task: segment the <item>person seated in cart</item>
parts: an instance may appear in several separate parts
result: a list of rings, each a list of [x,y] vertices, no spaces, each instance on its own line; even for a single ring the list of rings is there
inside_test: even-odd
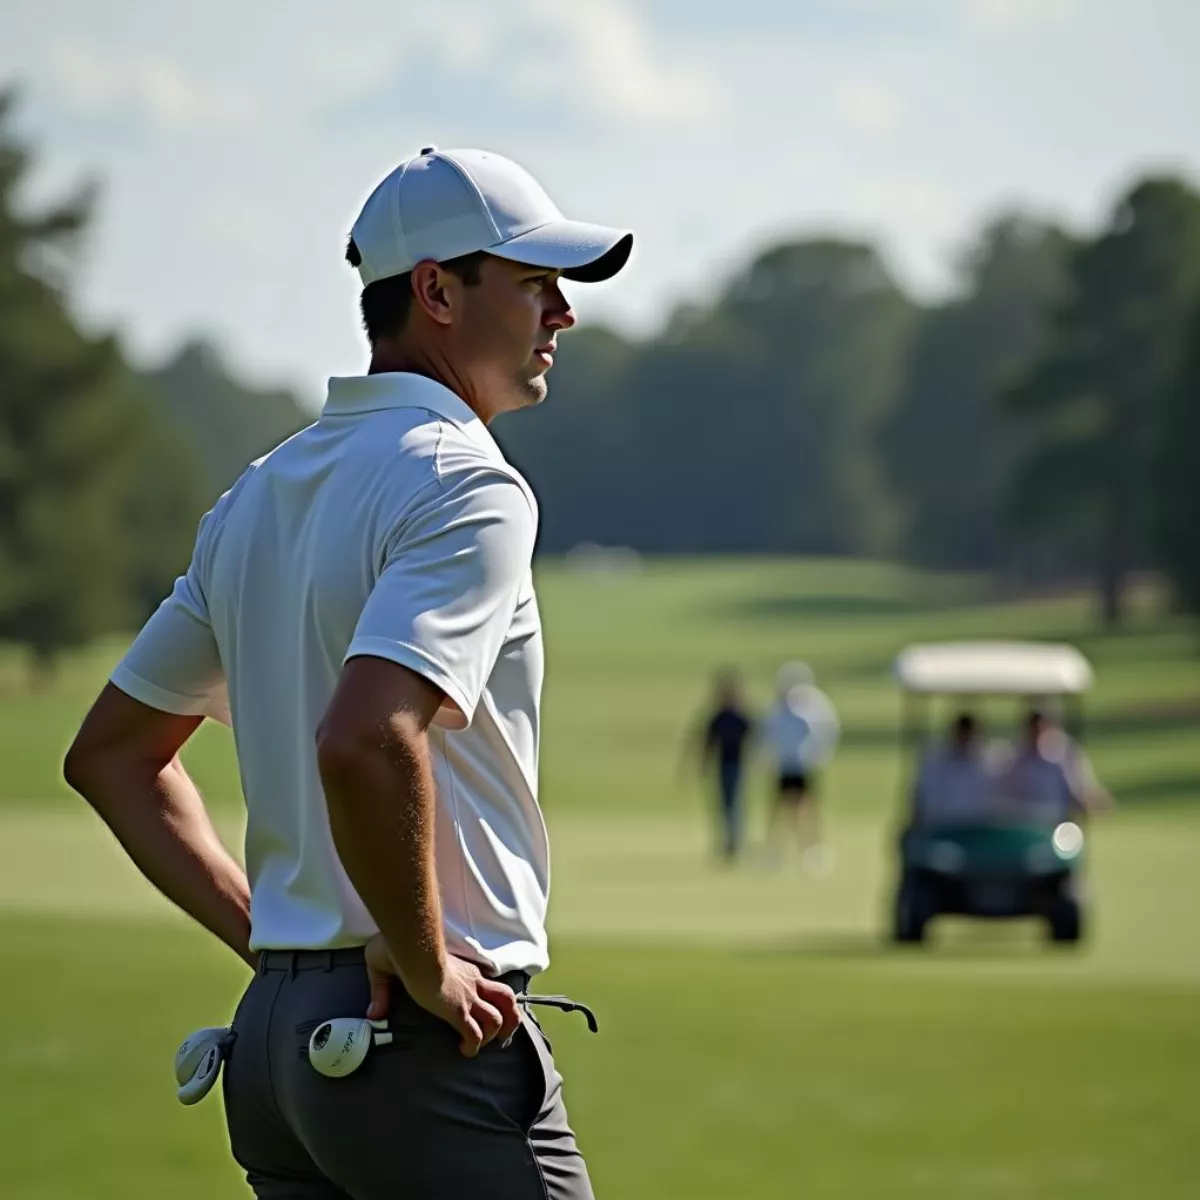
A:
[[[973,713],[963,711],[952,722],[945,742],[930,751],[921,765],[914,789],[912,816],[913,824],[919,826],[964,826],[985,823],[993,816],[996,780],[987,765],[980,737],[979,722]]]
[[[1021,741],[997,774],[997,813],[1003,820],[1041,825],[1052,829],[1063,822],[1076,821],[1111,804],[1111,796],[1098,782],[1089,760],[1077,743],[1041,708],[1032,708],[1026,717]]]

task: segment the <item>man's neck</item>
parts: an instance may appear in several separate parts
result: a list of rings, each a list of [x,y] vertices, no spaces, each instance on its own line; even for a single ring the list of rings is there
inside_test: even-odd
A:
[[[496,414],[488,412],[474,399],[464,379],[441,356],[401,348],[391,345],[381,345],[374,348],[368,368],[367,375],[387,373],[411,373],[433,380],[458,396],[487,425]]]

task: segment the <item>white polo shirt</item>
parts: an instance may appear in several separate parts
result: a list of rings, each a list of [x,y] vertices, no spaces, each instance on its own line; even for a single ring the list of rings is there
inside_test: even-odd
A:
[[[826,764],[834,753],[840,734],[840,723],[831,702],[817,687],[805,684],[794,687],[781,697],[763,720],[760,736],[772,752],[781,773],[798,773],[807,772]]]
[[[111,680],[141,702],[168,712],[206,715],[232,724],[248,816],[245,855],[251,890],[252,948],[331,948],[363,944],[377,929],[335,854],[316,760],[315,735],[346,659],[366,654],[403,664],[434,682],[448,697],[429,735],[437,792],[436,859],[448,948],[495,971],[544,969],[548,962],[545,920],[549,881],[548,839],[537,799],[539,703],[543,672],[542,636],[530,565],[537,525],[536,499],[469,406],[442,385],[411,373],[330,380],[329,397],[319,420],[252,465],[201,522],[191,566],[143,629]]]

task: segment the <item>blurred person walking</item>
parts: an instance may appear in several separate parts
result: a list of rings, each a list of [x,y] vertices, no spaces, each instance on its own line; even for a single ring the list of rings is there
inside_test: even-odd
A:
[[[734,862],[741,850],[744,830],[743,791],[743,773],[746,750],[753,733],[753,721],[746,711],[740,680],[733,671],[724,671],[718,676],[713,710],[704,725],[700,749],[701,772],[716,774],[718,837],[720,853],[726,862]]]
[[[776,701],[761,725],[761,740],[773,758],[776,775],[775,798],[768,837],[768,857],[775,866],[781,861],[785,837],[790,830],[800,846],[802,866],[814,874],[827,873],[833,866],[832,851],[822,842],[822,828],[818,805],[819,773],[834,756],[840,735],[840,723],[830,699],[816,686],[814,676],[807,664],[798,662],[786,664],[778,673]]]
[[[237,1011],[224,1083],[231,1150],[262,1200],[381,1200],[385,1197],[587,1200],[592,1188],[568,1122],[551,1050],[524,1001],[531,977],[547,967],[548,842],[536,794],[543,644],[530,567],[537,526],[536,499],[487,429],[495,416],[541,402],[559,334],[576,322],[561,282],[608,279],[628,260],[632,234],[565,219],[531,175],[498,154],[428,148],[398,166],[374,190],[354,225],[347,256],[362,278],[361,311],[372,354],[366,376],[332,379],[321,418],[250,467],[201,522],[191,565],[139,635],[87,716],[65,760],[66,777],[92,804],[148,879],[256,970]],[[223,847],[177,754],[206,715],[233,725],[247,810],[246,873]],[[386,1017],[394,1036],[352,1080],[321,1077],[304,1058],[309,1031],[332,1016]]]

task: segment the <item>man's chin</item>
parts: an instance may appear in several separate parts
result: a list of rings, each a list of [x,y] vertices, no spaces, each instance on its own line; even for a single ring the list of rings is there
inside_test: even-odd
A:
[[[522,391],[523,395],[523,402],[522,407],[532,407],[541,404],[545,399],[548,393],[548,382],[544,374],[533,377],[527,381]]]

